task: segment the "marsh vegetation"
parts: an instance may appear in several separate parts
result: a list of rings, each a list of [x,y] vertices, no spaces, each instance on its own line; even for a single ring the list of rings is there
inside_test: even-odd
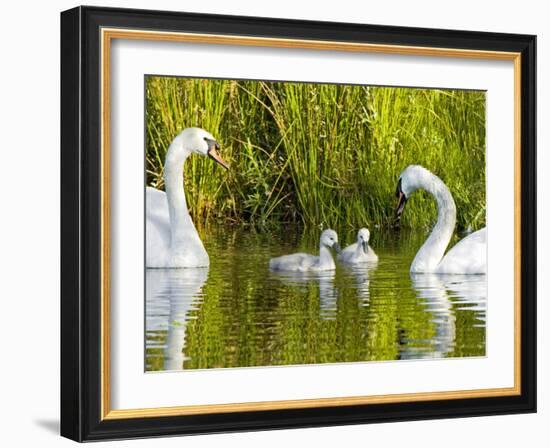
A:
[[[223,157],[231,163],[232,170],[225,172],[205,158],[193,157],[186,163],[185,184],[191,216],[198,225],[216,222],[250,224],[270,227],[285,223],[341,228],[357,228],[365,226],[388,227],[392,224],[396,181],[402,169],[411,164],[421,164],[443,179],[452,193],[457,205],[458,229],[477,229],[485,225],[485,92],[474,91],[425,89],[276,82],[196,79],[149,76],[146,80],[146,154],[147,185],[162,189],[164,156],[172,139],[185,127],[196,126],[206,129],[219,140]],[[432,199],[423,194],[416,196],[403,221],[402,226],[426,227],[433,223],[436,210]]]
[[[189,211],[211,260],[209,269],[146,269],[146,370],[169,370],[476,356],[485,355],[486,275],[415,276],[408,273],[411,262],[438,215],[434,199],[425,192],[417,192],[404,213],[400,232],[393,232],[396,184],[401,171],[409,164],[421,164],[439,176],[450,189],[457,206],[457,231],[485,227],[485,92],[255,81],[191,79],[150,76],[146,78],[146,185],[164,190],[163,167],[166,152],[173,138],[186,127],[200,127],[209,131],[220,144],[222,157],[232,165],[227,172],[206,157],[192,156],[185,163],[184,183]],[[270,257],[297,252],[318,253],[320,228],[335,228],[342,246],[355,242],[358,228],[367,227],[372,231],[370,243],[380,258],[378,264],[350,267],[337,262],[336,270],[303,275],[269,272]]]

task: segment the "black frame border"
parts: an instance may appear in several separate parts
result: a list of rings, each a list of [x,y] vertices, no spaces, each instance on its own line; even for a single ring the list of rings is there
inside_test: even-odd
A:
[[[536,301],[537,297],[536,208],[536,36],[526,35],[340,23],[95,7],[78,7],[61,13],[61,337],[61,435],[77,441],[81,441],[306,427],[536,412]],[[521,53],[521,389],[521,395],[511,396],[281,410],[243,412],[149,418],[101,420],[101,188],[101,53],[100,31],[101,27],[314,40],[514,52]]]

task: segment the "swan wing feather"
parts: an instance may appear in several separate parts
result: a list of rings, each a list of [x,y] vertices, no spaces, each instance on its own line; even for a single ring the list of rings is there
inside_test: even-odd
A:
[[[486,227],[469,235],[460,241],[448,251],[437,268],[437,273],[448,274],[486,274]]]
[[[354,243],[344,248],[340,254],[338,254],[337,259],[344,262],[347,262],[352,260],[355,253],[357,249],[357,243]]]
[[[359,256],[356,255],[357,247],[357,243],[353,243],[345,248],[337,257],[339,261],[352,264],[357,263],[363,263],[374,262],[378,261],[378,257],[374,251],[370,246],[367,254],[363,253]]]
[[[146,193],[146,267],[165,267],[167,262],[170,245],[169,236],[170,238],[170,224],[168,206],[166,195],[164,192],[147,186]]]
[[[271,270],[292,271],[301,271],[301,272],[309,270],[318,260],[319,257],[304,253],[297,253],[295,254],[285,255],[271,259],[269,265]]]

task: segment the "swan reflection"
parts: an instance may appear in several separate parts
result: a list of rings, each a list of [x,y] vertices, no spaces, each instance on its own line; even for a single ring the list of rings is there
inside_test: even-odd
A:
[[[485,322],[485,306],[487,290],[486,275],[426,274],[410,273],[412,286],[426,311],[432,315],[431,320],[435,328],[435,335],[430,341],[430,348],[423,353],[418,343],[401,345],[400,359],[423,358],[441,358],[451,355],[455,347],[456,337],[456,311],[461,310],[469,310],[476,313],[476,318],[483,327]]]
[[[191,269],[146,269],[146,333],[158,335],[167,332],[166,341],[163,347],[163,370],[181,370],[186,357],[184,352],[188,312],[192,309],[197,300],[202,298],[202,288],[207,279],[209,268],[195,268]],[[147,348],[154,348],[149,337]]]
[[[391,233],[381,235],[376,250],[380,258],[377,264],[364,263],[349,266],[338,262],[332,271],[300,273],[269,271],[268,266],[272,253],[292,253],[305,246],[302,242],[290,247],[286,242],[294,233],[285,228],[255,235],[247,228],[216,228],[205,231],[208,252],[212,263],[208,269],[152,269],[146,271],[146,371],[222,368],[350,362],[387,361],[406,359],[485,356],[486,350],[486,275],[462,275],[420,274],[410,277],[409,266],[417,248],[425,238],[424,232],[416,232],[396,241]]]
[[[338,291],[334,283],[335,271],[303,272],[274,272],[271,273],[272,278],[275,278],[285,285],[291,287],[306,290],[309,285],[318,285],[319,291],[320,317],[327,320],[335,319],[337,307]]]

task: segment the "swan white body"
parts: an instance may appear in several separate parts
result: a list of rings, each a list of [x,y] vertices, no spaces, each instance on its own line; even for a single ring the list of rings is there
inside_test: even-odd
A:
[[[378,262],[378,256],[369,245],[370,235],[369,229],[363,228],[358,231],[357,242],[346,247],[337,257],[338,260],[344,263],[350,264],[374,262]]]
[[[183,166],[187,157],[194,153],[210,157],[228,169],[227,164],[222,160],[216,150],[218,146],[211,134],[199,128],[187,128],[174,139],[167,152],[164,169],[164,177],[166,193],[150,187],[146,188],[146,267],[151,268],[174,268],[205,267],[209,265],[209,257],[192,221],[187,208],[183,180]]]
[[[270,270],[280,271],[294,271],[299,272],[318,271],[335,270],[335,263],[329,248],[333,248],[339,252],[338,237],[334,230],[328,229],[322,232],[320,239],[320,251],[319,256],[312,255],[304,253],[299,253],[272,258],[269,263]]]
[[[397,213],[400,217],[406,201],[412,193],[421,188],[427,191],[436,199],[438,208],[438,217],[437,222],[429,236],[417,253],[410,267],[411,273],[469,274],[485,274],[487,269],[486,252],[486,227],[469,235],[460,241],[445,254],[446,249],[454,232],[456,221],[456,208],[455,203],[449,190],[440,178],[421,166],[411,165],[404,170],[400,177],[397,191],[399,198]]]

